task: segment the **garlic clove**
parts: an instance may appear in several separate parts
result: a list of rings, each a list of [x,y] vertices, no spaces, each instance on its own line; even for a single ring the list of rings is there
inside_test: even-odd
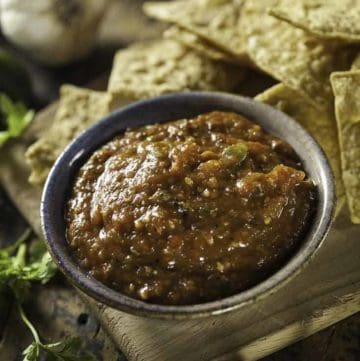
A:
[[[91,51],[96,41],[97,30],[105,10],[107,0],[38,0],[34,1],[14,0],[0,0],[0,21],[3,33],[6,38],[15,45],[25,51],[33,58],[47,65],[62,65],[84,57]]]

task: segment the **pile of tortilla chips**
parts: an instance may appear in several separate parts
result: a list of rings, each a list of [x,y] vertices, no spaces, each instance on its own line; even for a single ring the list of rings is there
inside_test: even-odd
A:
[[[61,95],[60,105],[52,127],[26,153],[32,169],[30,181],[35,184],[42,183],[56,157],[73,137],[102,116],[112,111],[121,98],[134,100],[171,92],[196,90],[223,91],[244,94],[244,89],[255,88],[249,82],[257,83],[258,88],[264,90],[254,98],[280,109],[294,118],[316,138],[327,154],[335,176],[339,210],[347,199],[353,223],[360,223],[360,0],[257,0],[176,0],[169,2],[149,2],[144,4],[144,10],[147,15],[170,25],[161,38],[147,43],[139,43],[118,51],[115,57],[107,92],[102,93],[73,87],[65,87]],[[268,88],[270,76],[273,86]]]

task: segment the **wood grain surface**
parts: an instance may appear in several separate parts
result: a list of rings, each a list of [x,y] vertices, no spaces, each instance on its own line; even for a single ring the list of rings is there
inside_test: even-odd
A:
[[[360,310],[360,227],[351,224],[345,208],[334,224],[329,235],[311,264],[286,286],[271,296],[257,303],[227,314],[203,319],[187,321],[168,321],[139,317],[105,307],[82,295],[117,345],[125,354],[130,361],[181,360],[186,356],[187,361],[211,360],[215,361],[236,360],[256,360],[314,333]],[[8,143],[0,154],[0,181],[13,201],[33,228],[40,234],[39,207],[41,188],[30,187],[27,181],[29,170],[24,160],[24,152],[27,146],[37,138],[51,122],[56,108],[56,103],[39,113],[20,142]]]

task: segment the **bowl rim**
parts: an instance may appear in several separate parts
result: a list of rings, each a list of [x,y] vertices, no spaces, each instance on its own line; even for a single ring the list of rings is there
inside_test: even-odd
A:
[[[335,204],[335,188],[333,174],[325,153],[315,139],[298,123],[288,115],[268,105],[243,96],[219,92],[183,92],[169,94],[138,101],[117,110],[103,118],[84,131],[69,144],[57,159],[50,172],[45,184],[43,191],[40,210],[41,216],[41,224],[48,250],[56,264],[73,285],[91,297],[113,308],[138,315],[162,318],[185,319],[225,313],[242,307],[272,294],[296,276],[311,260],[321,245],[328,232],[333,219]],[[322,189],[323,198],[318,203],[314,219],[300,247],[280,269],[261,282],[246,290],[224,298],[210,302],[188,305],[167,305],[153,304],[132,298],[112,289],[88,275],[80,267],[69,253],[69,248],[60,244],[66,242],[65,229],[59,230],[60,226],[54,222],[54,212],[59,212],[59,207],[63,216],[63,209],[68,192],[62,191],[61,206],[54,197],[63,181],[58,180],[65,175],[67,183],[72,184],[73,176],[66,175],[66,168],[78,169],[83,163],[76,164],[81,158],[88,159],[89,154],[110,139],[102,138],[101,128],[105,127],[117,118],[126,117],[126,113],[158,103],[195,101],[195,99],[230,104],[235,104],[239,107],[246,106],[259,111],[264,116],[280,119],[279,127],[286,122],[296,132],[297,136],[307,142],[316,156],[320,165],[321,181],[316,185]],[[95,136],[102,140],[92,149],[85,151],[82,147],[90,137]],[[112,137],[122,132],[113,130]],[[303,163],[305,159],[299,155],[300,159]],[[258,120],[249,118],[256,123]],[[155,119],[154,123],[160,121]]]

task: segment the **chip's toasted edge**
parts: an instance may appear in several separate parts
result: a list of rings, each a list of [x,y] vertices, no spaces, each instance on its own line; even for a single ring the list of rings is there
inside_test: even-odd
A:
[[[164,39],[143,43],[139,43],[117,52],[115,58],[108,86],[108,91],[119,96],[124,96],[140,99],[172,92],[196,90],[206,90],[231,91],[242,79],[245,71],[241,67],[210,59],[173,40]]]
[[[243,8],[243,20],[241,24],[242,30],[245,34],[247,39],[247,51],[253,62],[262,70],[287,86],[299,92],[318,108],[327,108],[332,106],[332,93],[329,78],[331,72],[336,71],[347,70],[350,66],[354,49],[345,48],[337,42],[324,42],[300,29],[294,27],[267,14],[267,8],[276,4],[278,0],[264,0],[260,2],[253,0],[247,0]]]
[[[176,25],[173,25],[166,30],[163,34],[164,38],[173,40],[177,41],[193,50],[198,52],[203,55],[210,58],[210,59],[223,61],[232,64],[242,65],[242,62],[232,55],[225,52],[221,49],[217,48],[212,44],[209,43],[204,39],[200,37],[196,34],[191,32],[186,29]]]
[[[170,2],[160,2],[152,1],[143,3],[143,11],[147,15],[161,21],[179,26],[196,35],[203,39],[215,47],[237,58],[239,62],[245,65],[253,65],[246,51],[246,42],[242,32],[239,31],[239,25],[242,7],[245,0],[236,0],[238,1],[226,0],[217,1],[211,0],[192,0],[190,1],[178,0]]]
[[[315,36],[328,40],[332,39],[335,40],[342,40],[348,42],[360,42],[360,35],[351,36],[346,33],[328,33],[314,30],[301,23],[294,20],[289,19],[286,15],[281,12],[274,9],[269,9],[269,15],[273,16],[282,21],[286,22],[290,25],[310,33]]]
[[[360,42],[360,3],[357,12],[354,8],[354,1],[343,0],[339,1],[325,0],[317,0],[316,4],[313,1],[305,0],[296,1],[290,0],[282,0],[268,10],[269,14],[294,26],[309,32],[318,37],[325,39],[334,39],[349,42]]]
[[[331,82],[335,97],[335,109],[337,124],[339,132],[342,166],[342,174],[346,192],[347,200],[350,212],[350,216],[353,223],[360,224],[360,70],[352,70],[344,72],[336,72],[331,75]]]
[[[336,192],[337,198],[336,215],[339,213],[345,202],[345,192],[341,174],[341,168],[340,151],[337,132],[336,122],[332,111],[323,109],[321,110],[316,108],[305,98],[298,92],[280,83],[268,89],[264,92],[257,95],[254,99],[268,104],[282,111],[290,116],[300,123],[319,143],[328,157],[336,180]]]
[[[70,85],[63,85],[60,90],[60,98],[58,107],[52,124],[48,130],[42,134],[40,138],[28,148],[25,155],[27,163],[30,165],[31,171],[29,182],[34,185],[40,185],[45,181],[50,170],[54,162],[64,149],[78,134],[96,121],[109,113],[113,109],[118,106],[118,101],[111,95],[104,92],[95,91]]]

